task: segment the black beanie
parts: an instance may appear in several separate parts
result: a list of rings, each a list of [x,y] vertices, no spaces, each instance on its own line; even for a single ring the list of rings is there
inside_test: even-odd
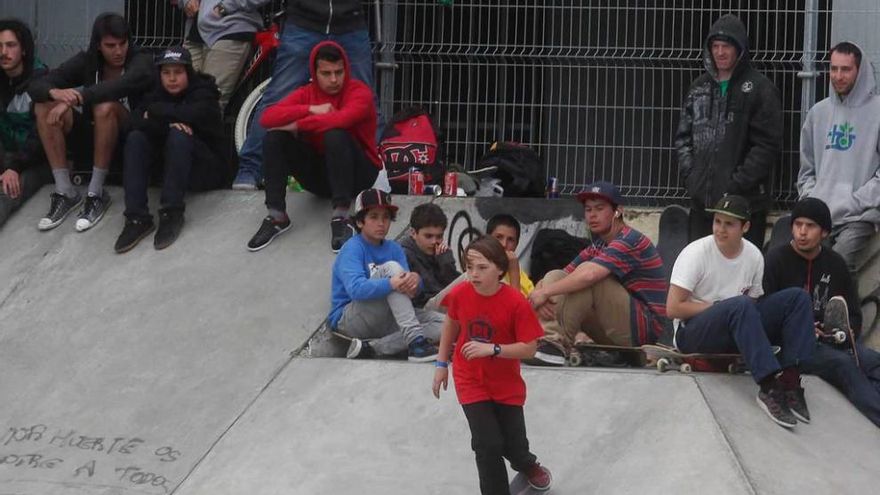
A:
[[[832,221],[830,211],[827,205],[821,200],[817,198],[807,197],[797,202],[791,212],[792,223],[796,219],[802,217],[807,218],[813,221],[826,231],[831,233],[832,227]]]

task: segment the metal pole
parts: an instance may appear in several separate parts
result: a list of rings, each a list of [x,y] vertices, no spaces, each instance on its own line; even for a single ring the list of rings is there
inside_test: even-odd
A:
[[[379,61],[374,63],[379,73],[379,99],[383,114],[387,120],[391,118],[393,111],[394,90],[395,82],[395,71],[398,66],[394,60],[394,51],[396,47],[397,17],[397,2],[393,0],[382,2],[375,0],[376,26],[377,43],[379,51]]]
[[[817,8],[817,0],[806,0],[805,10],[804,37],[802,63],[802,69],[796,76],[802,80],[802,98],[800,116],[801,127],[806,119],[807,113],[815,102],[816,88],[816,79],[819,74],[816,70],[815,64],[818,32],[817,27],[818,24],[817,19],[819,14]]]

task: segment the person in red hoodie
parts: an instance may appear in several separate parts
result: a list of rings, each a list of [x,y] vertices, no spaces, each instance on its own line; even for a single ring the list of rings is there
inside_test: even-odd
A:
[[[375,143],[376,127],[376,112],[372,90],[364,83],[351,77],[349,60],[341,46],[331,41],[323,41],[312,49],[310,59],[311,82],[298,88],[276,104],[267,108],[260,119],[260,124],[268,130],[263,146],[266,205],[269,211],[256,234],[250,240],[247,246],[250,251],[261,250],[276,237],[290,228],[291,223],[286,211],[286,177],[291,174],[308,191],[323,197],[330,197],[333,210],[331,222],[331,249],[336,253],[355,232],[348,215],[352,199],[358,191],[372,187],[381,166]]]

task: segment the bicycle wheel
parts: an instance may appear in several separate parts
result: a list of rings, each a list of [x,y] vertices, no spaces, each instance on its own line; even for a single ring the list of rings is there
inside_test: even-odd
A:
[[[254,112],[260,101],[271,78],[267,78],[256,87],[247,97],[242,104],[236,117],[234,129],[234,138],[236,151],[240,152],[249,131],[253,118]]]

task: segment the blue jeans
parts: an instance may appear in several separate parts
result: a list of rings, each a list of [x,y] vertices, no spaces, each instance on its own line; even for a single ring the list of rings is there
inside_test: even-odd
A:
[[[375,91],[373,79],[372,58],[369,35],[367,29],[341,34],[325,34],[311,31],[298,26],[291,22],[287,22],[283,29],[273,69],[272,78],[266,89],[260,102],[255,110],[253,121],[239,155],[239,170],[237,179],[248,178],[258,183],[262,177],[263,149],[263,141],[267,131],[259,123],[259,119],[267,106],[276,103],[297,88],[307,83],[310,77],[309,60],[312,48],[320,41],[331,40],[340,44],[347,54],[352,75],[374,89],[374,103],[376,107],[380,129],[384,120],[379,112],[378,96]]]
[[[856,344],[861,370],[856,365],[853,356],[848,352],[825,343],[817,342],[812,358],[805,361],[802,365],[802,372],[818,376],[842,392],[855,406],[861,412],[876,425],[880,428],[880,353],[867,348],[860,344]]]
[[[675,335],[676,346],[683,353],[723,353],[739,351],[750,370],[754,380],[758,382],[783,368],[798,366],[812,356],[815,345],[814,323],[810,296],[801,288],[788,288],[764,297],[756,303],[747,296],[739,296],[720,301],[681,325]],[[771,345],[781,345],[781,352],[778,358],[772,351]]]

